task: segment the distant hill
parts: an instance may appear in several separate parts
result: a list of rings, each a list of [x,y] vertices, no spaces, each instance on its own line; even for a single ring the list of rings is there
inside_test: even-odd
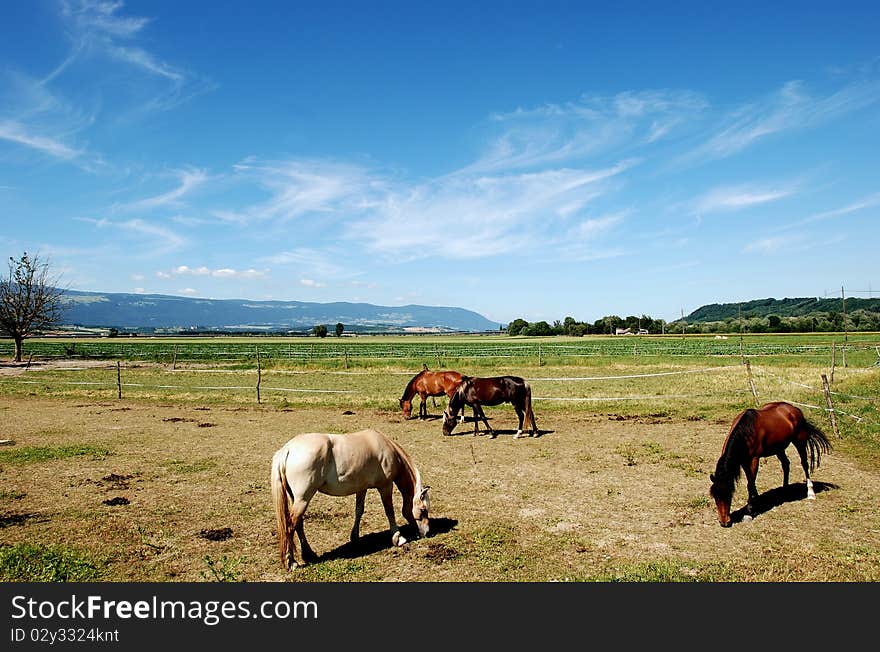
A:
[[[840,298],[831,299],[807,298],[788,298],[782,299],[768,298],[739,303],[710,304],[700,307],[685,318],[689,323],[723,321],[728,318],[737,319],[740,315],[744,318],[776,315],[780,317],[799,317],[825,313],[842,313],[842,303]],[[880,298],[861,299],[847,297],[846,302],[847,314],[862,310],[869,312],[880,313]]]
[[[214,331],[235,332],[248,331],[310,331],[316,325],[325,323],[332,334],[336,323],[343,323],[346,332],[367,331],[417,332],[424,331],[464,331],[471,332],[498,331],[499,325],[472,311],[460,308],[410,305],[392,307],[349,302],[319,303],[288,301],[221,300],[152,294],[98,293],[68,290],[65,294],[66,302],[63,323],[68,326],[148,331]]]

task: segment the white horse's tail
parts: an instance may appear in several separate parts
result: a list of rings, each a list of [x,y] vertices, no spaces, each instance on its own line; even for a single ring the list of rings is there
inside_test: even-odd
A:
[[[276,519],[276,525],[281,563],[286,568],[290,568],[289,560],[293,558],[295,553],[294,531],[291,526],[288,499],[288,485],[286,479],[286,464],[288,452],[286,446],[276,452],[273,457],[270,484]]]

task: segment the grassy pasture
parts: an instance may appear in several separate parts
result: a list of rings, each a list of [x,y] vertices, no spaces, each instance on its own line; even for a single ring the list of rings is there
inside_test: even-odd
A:
[[[514,441],[515,415],[509,405],[485,409],[499,437],[472,437],[470,421],[443,438],[439,419],[403,421],[396,402],[409,378],[425,362],[435,369],[437,360],[407,357],[331,359],[262,358],[263,338],[240,342],[245,347],[261,346],[261,403],[256,403],[256,360],[186,360],[124,359],[121,365],[123,399],[117,397],[116,360],[35,358],[30,369],[6,364],[0,377],[0,408],[5,438],[16,443],[0,450],[0,579],[56,581],[80,577],[125,581],[550,581],[875,581],[880,580],[880,516],[875,508],[880,484],[880,367],[876,367],[875,336],[847,353],[846,368],[838,356],[832,391],[842,438],[833,436],[819,376],[830,373],[830,340],[755,337],[755,341],[820,348],[749,356],[760,401],[786,399],[808,405],[803,411],[830,435],[835,448],[816,471],[817,501],[802,500],[803,477],[792,451],[792,487],[782,491],[778,461],[763,460],[757,482],[766,510],[752,522],[720,529],[707,493],[708,481],[733,415],[755,403],[738,352],[726,355],[610,353],[577,357],[544,354],[552,340],[542,342],[541,360],[534,356],[440,358],[441,366],[476,375],[517,374],[530,380],[541,438]],[[267,479],[271,454],[290,437],[302,431],[346,432],[373,426],[404,444],[432,488],[432,536],[392,550],[377,493],[369,493],[360,546],[347,545],[355,498],[316,497],[307,511],[306,532],[321,561],[292,573],[283,572],[277,557]],[[482,338],[437,338],[436,346],[483,346]],[[351,338],[347,346],[377,346],[376,338]],[[446,400],[438,398],[428,413],[439,417]],[[745,504],[744,483],[734,497],[735,508]]]

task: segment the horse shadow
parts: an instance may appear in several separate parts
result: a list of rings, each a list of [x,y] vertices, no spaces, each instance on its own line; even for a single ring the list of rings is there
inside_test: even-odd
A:
[[[806,483],[802,482],[778,487],[767,491],[759,495],[753,506],[752,517],[756,517],[786,503],[799,501],[807,499]],[[836,484],[813,480],[814,493],[818,494],[822,492],[840,488]],[[732,523],[740,523],[747,514],[747,507],[745,506],[730,514]]]
[[[392,548],[391,537],[388,530],[361,535],[357,542],[348,542],[334,549],[319,555],[318,562],[340,559],[353,559],[370,555],[385,549]],[[442,517],[430,517],[428,538],[441,534],[446,534],[455,528],[458,524],[458,520]],[[401,535],[411,542],[419,538],[417,528],[408,524],[400,527]]]
[[[495,429],[488,431],[481,429],[477,436],[482,437],[496,438],[501,435],[512,436],[516,435],[517,429]],[[462,429],[457,431],[452,432],[450,436],[467,437],[474,437],[473,429]],[[556,431],[541,429],[539,428],[533,438],[537,438],[552,434]],[[529,438],[528,431],[523,431],[520,438]]]

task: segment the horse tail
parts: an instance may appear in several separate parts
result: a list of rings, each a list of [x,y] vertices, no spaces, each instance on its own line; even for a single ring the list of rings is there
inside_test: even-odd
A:
[[[810,454],[810,470],[811,472],[820,465],[822,453],[829,454],[832,449],[832,444],[822,430],[805,418],[803,426],[807,433],[807,443]]]
[[[286,477],[286,465],[288,453],[286,446],[274,453],[270,483],[276,519],[276,525],[281,562],[286,568],[288,564],[288,558],[294,554],[293,530],[291,527],[288,498],[293,499]]]
[[[524,381],[524,390],[525,388],[524,399],[525,415],[526,419],[531,425],[534,435],[538,436],[538,430],[532,407],[532,393],[529,383]]]

